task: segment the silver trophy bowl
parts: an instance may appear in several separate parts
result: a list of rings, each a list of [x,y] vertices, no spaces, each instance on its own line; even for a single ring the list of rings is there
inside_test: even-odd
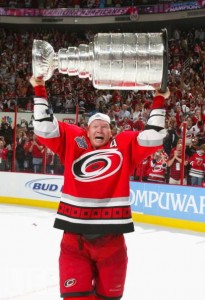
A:
[[[42,77],[45,81],[50,79],[56,69],[61,73],[71,76],[78,76],[81,78],[88,78],[93,81],[93,86],[98,89],[151,90],[157,89],[166,90],[168,67],[168,57],[167,32],[165,28],[159,33],[100,33],[94,36],[94,41],[87,45],[81,44],[77,47],[62,48],[55,54],[53,48],[48,42],[40,40],[34,40],[32,51],[32,62],[33,74],[35,78]]]

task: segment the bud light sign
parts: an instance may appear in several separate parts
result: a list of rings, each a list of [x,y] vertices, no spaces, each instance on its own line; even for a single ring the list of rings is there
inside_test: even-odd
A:
[[[61,196],[62,189],[63,185],[63,181],[62,178],[57,178],[53,177],[55,178],[49,178],[37,179],[29,181],[25,183],[25,187],[28,188],[34,192],[40,194],[44,196],[55,198],[60,198]]]

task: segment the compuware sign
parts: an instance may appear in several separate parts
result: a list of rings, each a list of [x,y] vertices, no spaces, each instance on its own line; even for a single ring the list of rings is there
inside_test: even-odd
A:
[[[130,185],[131,186],[130,193],[130,202],[133,212],[148,215],[165,217],[184,220],[199,222],[205,222],[205,192],[204,188],[192,187],[187,186],[165,185],[142,183],[131,182]]]
[[[164,224],[169,226],[196,230],[205,232],[205,188],[198,187],[169,185],[165,184],[143,183],[131,181],[130,184],[130,202],[134,221],[139,222],[152,223],[160,225]],[[0,203],[10,203],[28,205],[51,207],[56,208],[60,200],[63,184],[63,176],[60,176],[37,174],[15,173],[7,172],[0,172]]]

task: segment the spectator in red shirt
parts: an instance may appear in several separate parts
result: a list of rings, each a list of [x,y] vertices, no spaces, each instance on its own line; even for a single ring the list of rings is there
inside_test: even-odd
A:
[[[32,160],[34,173],[41,173],[42,171],[43,159],[44,151],[44,147],[38,140],[36,135],[34,133],[33,138],[34,139],[30,141],[30,143],[29,152],[33,154],[32,155],[33,159]]]
[[[181,184],[180,178],[181,179],[182,160],[182,140],[180,139],[177,144],[175,148],[172,151],[170,155],[168,160],[167,165],[169,168],[169,184]],[[184,164],[184,173],[183,184],[186,185],[187,185],[187,172],[186,167],[188,164],[188,157],[186,154]]]
[[[134,175],[134,179],[137,181],[139,181],[146,182],[149,175],[151,159],[152,159],[151,156],[149,156],[145,159],[136,167]]]
[[[33,137],[31,138],[28,134],[28,137],[27,135],[25,139],[24,150],[25,155],[24,164],[24,171],[29,172],[33,172],[33,165],[32,161],[33,159],[32,154],[29,150],[31,146],[31,141],[33,138]]]
[[[200,146],[199,150],[196,151],[190,159],[190,164],[191,168],[189,172],[189,174],[191,178],[191,182],[192,186],[202,186],[203,182],[204,184],[205,166],[205,144],[204,144]]]
[[[0,171],[6,171],[6,167],[7,159],[8,150],[5,146],[4,138],[2,137],[0,137]]]
[[[159,150],[153,154],[153,158],[150,161],[150,166],[148,171],[148,175],[149,174],[147,179],[149,182],[162,183],[166,183],[166,179],[167,165],[168,156],[164,150],[162,149],[160,150]]]
[[[133,123],[126,115],[121,122],[118,122],[118,125],[120,129],[120,131],[133,131]]]

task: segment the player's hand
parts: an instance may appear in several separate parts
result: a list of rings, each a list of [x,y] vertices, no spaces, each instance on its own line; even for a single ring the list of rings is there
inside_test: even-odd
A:
[[[30,81],[30,82],[33,87],[40,86],[45,86],[45,81],[41,78],[36,78],[33,76],[32,76],[29,81]]]
[[[171,93],[170,92],[169,87],[168,89],[168,86],[166,90],[163,94],[161,90],[156,90],[155,95],[155,96],[159,96],[160,95],[164,97],[166,99],[168,99],[169,98]]]

